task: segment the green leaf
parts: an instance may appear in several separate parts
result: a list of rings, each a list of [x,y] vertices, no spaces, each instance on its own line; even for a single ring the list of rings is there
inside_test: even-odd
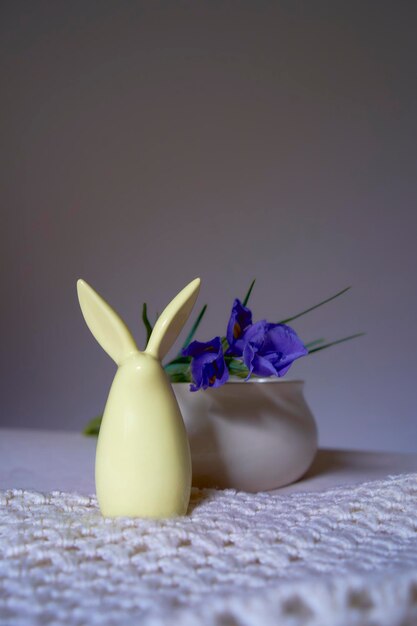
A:
[[[297,314],[279,322],[279,323],[284,324],[285,324],[298,318],[333,300],[348,291],[351,287],[349,286],[341,291],[317,304]]]
[[[352,339],[362,336],[363,336],[367,333],[362,332],[349,336],[343,338],[326,344],[309,350],[308,354],[311,354],[327,348]]]
[[[148,318],[147,313],[147,303],[145,302],[143,303],[142,316],[142,320],[145,326],[147,335],[146,340],[146,346],[152,333],[153,328]]]
[[[191,357],[189,356],[177,356],[166,364],[164,367],[165,367],[176,364],[189,364],[191,361]]]
[[[163,366],[164,370],[168,373],[180,371],[183,371],[189,367],[188,364],[173,363],[169,363]]]
[[[230,372],[230,374],[239,378],[246,379],[248,375],[248,371],[236,370],[236,371],[231,369]]]
[[[89,421],[83,431],[83,434],[89,436],[97,436],[99,433],[100,428],[102,420],[103,415],[99,415]]]
[[[231,375],[237,376],[241,378],[246,378],[248,374],[248,370],[246,366],[239,360],[237,360],[232,357],[225,357],[225,361],[229,371]]]
[[[169,376],[172,374],[182,373],[186,374],[189,370],[189,364],[180,364],[170,363],[166,365],[165,364],[164,369]]]
[[[172,374],[168,375],[170,376],[171,383],[179,383],[177,382],[185,383],[189,383],[191,382],[191,378],[189,374],[187,375],[180,373],[174,373],[176,374]]]
[[[190,367],[191,357],[182,357],[172,361],[164,366],[164,369],[167,374],[172,382],[191,382],[191,378]]]
[[[255,283],[256,279],[254,279],[251,284],[242,302],[243,306],[246,306],[248,302],[252,291]]]
[[[229,344],[226,337],[224,336],[222,337],[221,338],[221,343],[224,354],[228,349],[229,347]]]
[[[205,313],[208,305],[204,305],[192,327],[188,335],[187,336],[179,354],[180,355],[182,351],[183,350],[188,347],[188,346],[191,342],[196,332]]]
[[[325,339],[319,339],[312,341],[305,344],[304,344],[307,349],[311,348],[322,343],[324,343]]]

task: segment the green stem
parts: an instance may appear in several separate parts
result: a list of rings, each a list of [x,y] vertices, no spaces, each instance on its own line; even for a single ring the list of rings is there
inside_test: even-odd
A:
[[[246,306],[248,302],[254,286],[256,279],[254,279],[251,284],[242,302],[243,306]]]
[[[315,346],[324,342],[326,340],[322,338],[323,339],[318,339],[304,344],[307,349],[311,348]]]
[[[332,342],[326,344],[309,350],[308,354],[311,354],[327,348],[358,337],[363,336],[367,333],[365,333],[361,332]]]
[[[285,319],[278,323],[286,324],[289,322],[299,318],[300,317],[331,301],[340,296],[348,291],[351,287],[349,286],[341,291],[317,304],[295,315]]]
[[[205,313],[208,305],[204,305],[186,338],[179,353],[179,357],[182,353],[182,349],[183,350],[188,347],[188,346],[191,342],[196,332]]]
[[[153,328],[148,318],[147,313],[147,302],[143,303],[142,314],[142,320],[145,326],[147,335],[146,342],[146,346],[152,333]]]

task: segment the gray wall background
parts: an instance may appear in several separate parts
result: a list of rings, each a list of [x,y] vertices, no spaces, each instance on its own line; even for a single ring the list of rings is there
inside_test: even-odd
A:
[[[145,335],[139,323],[141,303],[146,299],[153,315],[188,281],[199,274],[203,281],[199,304],[210,303],[198,338],[205,340],[224,331],[233,297],[243,296],[253,276],[258,278],[251,305],[256,317],[276,320],[317,302],[349,284],[354,288],[340,299],[293,324],[305,342],[318,337],[332,339],[364,329],[365,337],[296,362],[288,377],[306,379],[306,395],[319,424],[321,445],[380,450],[417,451],[416,141],[417,137],[416,2],[322,1],[126,2],[56,1],[0,3],[1,51],[1,331],[1,426],[77,429],[102,409],[115,367],[90,336],[79,310],[74,283],[80,275],[90,282],[119,310],[142,343]]]

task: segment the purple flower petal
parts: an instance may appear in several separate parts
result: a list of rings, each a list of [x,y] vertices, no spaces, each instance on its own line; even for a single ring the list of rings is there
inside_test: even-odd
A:
[[[230,318],[228,323],[226,336],[229,346],[226,354],[233,356],[242,356],[243,350],[243,337],[245,332],[252,324],[252,313],[247,307],[243,306],[239,299],[235,299],[233,305]]]
[[[307,350],[293,329],[287,325],[281,324],[272,324],[263,320],[252,325],[247,331],[244,336],[244,343],[243,358],[250,374],[253,373],[259,376],[268,376],[275,375],[281,377],[287,372],[293,361],[307,354]]]
[[[193,381],[190,386],[190,391],[196,391],[199,389],[205,389],[209,387],[217,387],[225,383],[229,376],[229,372],[226,366],[220,337],[216,337],[208,342],[202,342],[194,341],[182,352],[183,356],[192,356],[191,367],[191,373]]]

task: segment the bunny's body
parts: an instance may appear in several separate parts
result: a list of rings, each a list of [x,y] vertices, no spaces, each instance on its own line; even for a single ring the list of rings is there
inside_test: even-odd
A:
[[[122,514],[128,516],[165,517],[185,514],[189,500],[191,484],[191,460],[188,439],[180,411],[169,381],[160,363],[151,356],[139,353],[131,356],[119,367],[109,394],[98,439],[95,470],[97,495],[102,513],[106,516],[116,516]]]
[[[86,322],[101,345],[114,359],[119,366],[110,390],[104,413],[97,444],[95,473],[97,497],[102,514],[111,517],[116,516],[167,517],[185,514],[188,506],[191,486],[191,458],[187,435],[180,411],[169,380],[161,364],[162,355],[169,349],[190,312],[198,293],[199,279],[195,280],[174,299],[159,318],[145,352],[140,352],[127,328],[118,316],[100,296],[82,280],[77,283],[81,306]]]

